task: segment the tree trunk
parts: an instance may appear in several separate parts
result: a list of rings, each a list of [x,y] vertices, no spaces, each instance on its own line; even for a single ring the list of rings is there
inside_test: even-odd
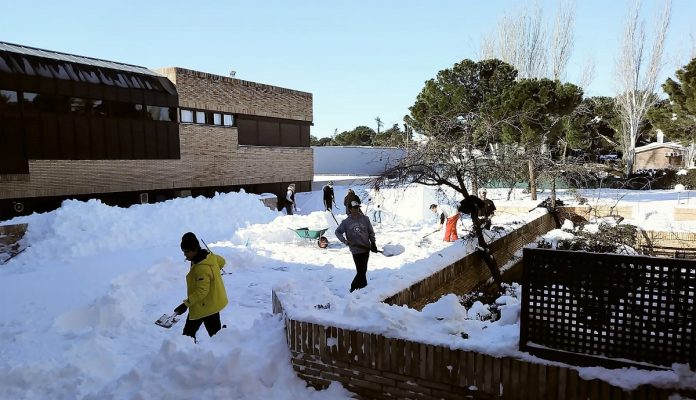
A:
[[[471,185],[472,189],[471,191],[472,195],[479,197],[478,196],[478,178],[476,161],[474,158],[474,167],[471,172]]]
[[[551,207],[554,208],[556,207],[556,177],[552,178],[551,198]]]
[[[634,173],[635,153],[635,146],[634,146],[630,148],[629,147],[626,155],[624,155],[624,159],[626,163],[626,167],[625,171],[627,177]]]
[[[475,209],[470,214],[474,230],[477,237],[479,251],[490,272],[493,279],[499,291],[502,290],[502,275],[495,259],[493,256],[489,246],[486,242],[482,232],[481,223],[478,215],[478,211]]]
[[[507,200],[509,201],[511,197],[512,191],[513,193],[514,187],[515,185],[513,184],[509,189],[507,195]]]
[[[528,161],[529,169],[529,186],[530,190],[531,200],[537,200],[537,191],[536,178],[535,174],[533,161],[531,159]]]
[[[694,159],[696,155],[696,144],[692,141],[688,147],[686,148],[686,152],[685,156],[684,165],[685,168],[689,168],[694,167],[695,163],[694,164]]]

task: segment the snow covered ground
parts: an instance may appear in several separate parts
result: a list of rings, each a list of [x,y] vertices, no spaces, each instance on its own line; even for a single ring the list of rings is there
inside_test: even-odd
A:
[[[351,395],[337,384],[319,393],[294,375],[280,317],[271,314],[271,290],[280,292],[287,310],[314,321],[340,321],[344,326],[496,354],[523,356],[516,351],[519,307],[513,295],[499,300],[506,303],[501,321],[493,323],[476,320],[476,314],[486,313],[484,304],[466,310],[450,295],[420,312],[382,304],[380,300],[452,262],[471,250],[464,242],[443,243],[438,233],[422,239],[435,228],[434,215],[426,209],[430,203],[454,202],[456,197],[415,186],[406,190],[383,189],[385,205],[381,223],[375,226],[378,247],[397,253],[393,258],[373,253],[369,260],[368,287],[352,294],[347,292],[354,275],[353,259],[332,233],[336,226],[331,214],[322,211],[321,192],[298,193],[299,215],[287,216],[264,207],[257,196],[241,193],[222,194],[211,199],[187,198],[121,209],[96,202],[67,201],[57,211],[18,218],[3,223],[30,223],[26,238],[32,246],[0,268],[0,303],[4,305],[0,320],[0,399],[184,399],[214,395],[238,399],[347,399]],[[154,325],[153,321],[179,304],[186,294],[184,277],[189,267],[179,248],[181,234],[191,230],[228,261],[224,278],[231,304],[221,314],[227,328],[211,339],[201,329],[198,345],[181,335],[183,321],[168,330]],[[696,231],[694,223],[675,223],[670,216],[679,199],[684,207],[695,196],[673,191],[621,192],[603,189],[601,201],[633,205],[639,212],[632,222],[650,229]],[[676,366],[673,371],[653,372],[583,368],[580,373],[586,377],[602,377],[629,389],[643,382],[694,384],[695,377],[683,366]],[[328,229],[329,249],[303,242],[291,228]],[[508,231],[544,212],[538,210],[522,215],[499,212],[493,222]],[[503,201],[504,190],[488,190],[496,204],[531,208],[536,204],[518,191],[512,201]],[[338,220],[345,218],[342,202],[347,186],[336,186],[338,209],[333,212]],[[455,339],[451,332],[468,332],[470,340]],[[358,194],[366,203],[370,193],[355,185]],[[591,201],[597,201],[597,190],[582,193]],[[331,302],[330,310],[312,307]],[[370,203],[363,208],[371,216]],[[445,318],[437,324],[434,317]]]

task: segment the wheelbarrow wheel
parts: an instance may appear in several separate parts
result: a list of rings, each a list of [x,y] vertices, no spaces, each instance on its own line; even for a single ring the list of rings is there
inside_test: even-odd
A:
[[[329,243],[328,239],[326,237],[322,236],[317,240],[317,245],[321,248],[327,248]]]

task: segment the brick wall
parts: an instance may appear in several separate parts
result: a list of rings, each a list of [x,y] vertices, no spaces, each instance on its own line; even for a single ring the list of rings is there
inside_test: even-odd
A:
[[[238,147],[237,142],[237,129],[202,125],[182,124],[180,128],[181,159],[177,160],[33,160],[29,162],[30,180],[3,182],[0,198],[12,198],[150,190],[255,184],[275,182],[311,181],[313,177],[313,157],[311,148],[290,148]]]
[[[472,253],[417,283],[384,300],[387,304],[406,305],[412,308],[420,309],[429,303],[435,301],[443,295],[450,293],[461,294],[469,293],[491,277],[490,272],[479,253]],[[490,243],[491,250],[499,266],[506,264],[513,256],[516,251],[539,236],[555,228],[552,216],[545,214],[511,233]]]
[[[312,122],[313,118],[312,104],[312,94],[295,90],[232,78],[175,67],[170,67],[156,70],[167,77],[176,85],[179,96],[180,107],[184,107],[278,118]]]
[[[692,207],[675,207],[673,212],[675,221],[696,221],[696,208]]]
[[[635,170],[646,169],[653,169],[676,168],[683,166],[683,161],[681,156],[675,157],[667,157],[666,154],[676,153],[680,152],[673,147],[669,146],[663,146],[641,151],[635,153]]]

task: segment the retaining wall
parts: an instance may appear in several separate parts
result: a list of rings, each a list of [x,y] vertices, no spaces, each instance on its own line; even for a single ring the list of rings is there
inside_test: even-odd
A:
[[[625,399],[654,399],[665,400],[679,391],[644,385],[630,392],[601,380],[581,378],[577,370],[570,367],[540,364],[509,357],[499,357],[441,346],[387,337],[382,335],[286,318],[285,323],[292,364],[297,374],[315,388],[324,389],[334,382],[338,382],[361,399],[572,399],[620,400]],[[490,274],[478,254],[474,253],[385,300],[388,304],[409,305],[420,305],[424,300],[438,296],[445,286],[461,290],[477,287],[489,280]],[[555,228],[552,217],[546,214],[516,231],[492,243],[493,254],[502,260],[533,239],[529,238]],[[273,291],[273,313],[284,313],[282,304]]]

